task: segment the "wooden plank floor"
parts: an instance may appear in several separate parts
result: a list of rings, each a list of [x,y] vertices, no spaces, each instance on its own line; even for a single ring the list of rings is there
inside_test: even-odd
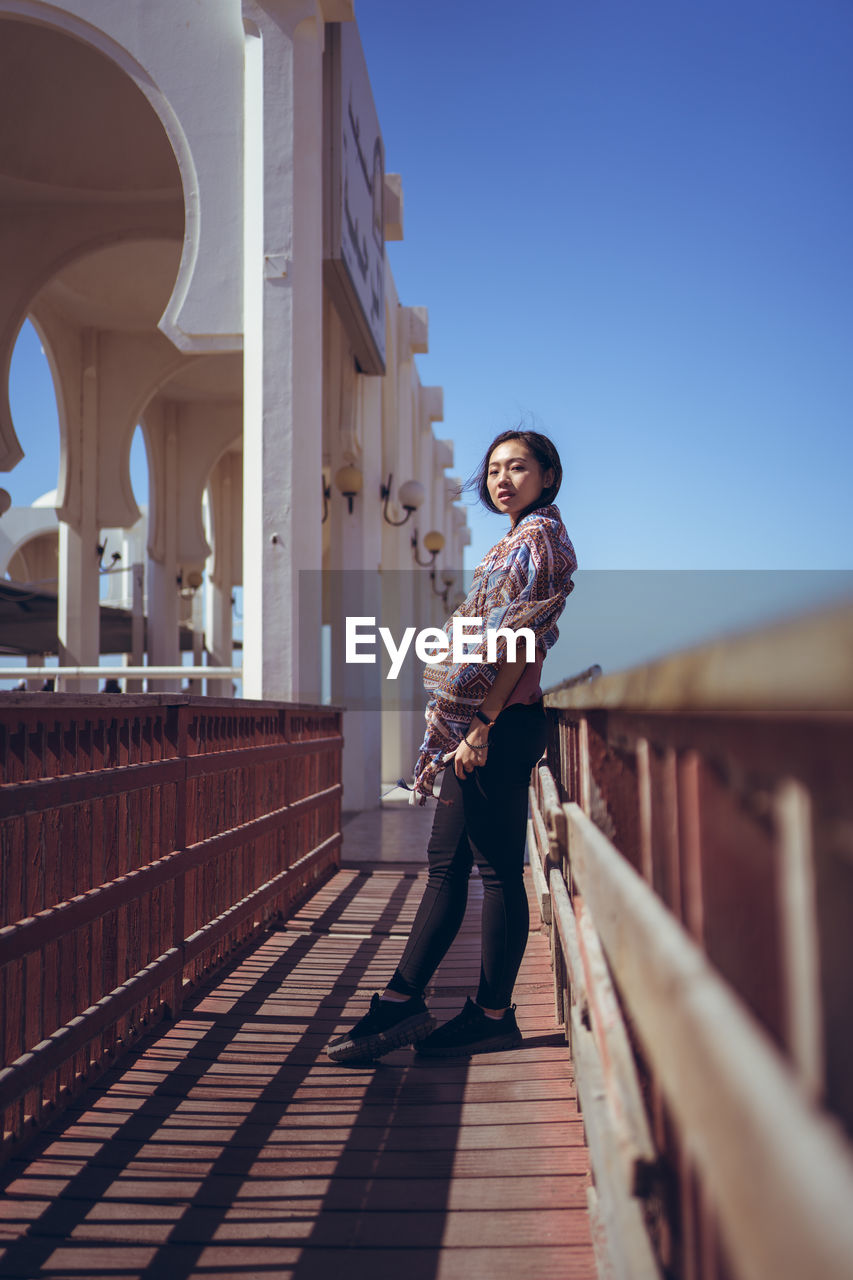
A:
[[[422,1061],[406,1048],[367,1068],[336,1067],[322,1053],[328,1038],[357,1018],[393,970],[422,889],[419,867],[360,861],[338,873],[283,930],[273,933],[122,1069],[93,1089],[19,1160],[6,1169],[0,1215],[0,1276],[116,1280],[274,1277],[361,1280],[530,1280],[594,1278],[596,1270],[586,1203],[588,1167],[570,1060],[554,1019],[547,942],[533,932],[515,994],[525,1043],[520,1050],[446,1063]],[[441,1021],[458,1011],[478,972],[477,921],[481,886],[475,877],[464,929],[436,978],[429,1004]]]

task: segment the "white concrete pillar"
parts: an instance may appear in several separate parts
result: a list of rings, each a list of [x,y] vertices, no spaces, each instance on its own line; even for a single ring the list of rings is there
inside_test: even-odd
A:
[[[299,600],[299,570],[320,570],[322,563],[321,525],[322,423],[322,232],[323,220],[322,145],[322,21],[312,17],[289,29],[288,15],[254,0],[246,0],[244,228],[244,694],[249,697],[320,701],[320,599]],[[299,624],[316,634],[317,643],[300,654]]]
[[[233,653],[233,624],[232,591],[236,580],[238,567],[234,562],[236,524],[239,518],[241,475],[240,456],[229,452],[218,463],[211,478],[209,490],[213,555],[209,560],[206,578],[205,623],[206,644],[212,665],[231,665]],[[208,680],[207,688],[210,695],[221,697],[233,696],[233,683],[229,680]]]
[[[415,759],[412,741],[423,722],[423,704],[421,678],[422,666],[416,658],[410,656],[397,682],[383,682],[381,778],[383,786],[394,784],[402,775],[408,782]],[[401,567],[388,571],[389,586],[383,601],[383,615],[389,628],[397,639],[401,638],[406,626],[417,625],[416,580],[412,567],[401,562]]]
[[[223,581],[214,582],[208,579],[206,601],[205,635],[210,664],[217,666],[231,666],[233,661],[232,587]],[[208,679],[207,691],[211,696],[228,697],[233,696],[233,682],[229,679]]]
[[[177,578],[177,509],[179,490],[177,404],[164,401],[158,408],[156,420],[149,423],[149,430],[162,432],[163,467],[153,479],[158,486],[155,502],[162,515],[158,520],[162,541],[155,552],[150,541],[148,564],[148,665],[174,666],[181,662],[178,637],[179,601]],[[182,681],[177,680],[159,682],[148,690],[157,692],[180,691]]]
[[[79,411],[70,411],[65,420],[66,498],[66,518],[59,521],[59,579],[57,623],[60,665],[97,665],[99,656],[99,569],[97,513],[99,336],[95,329],[82,331],[80,347],[81,366]],[[63,679],[58,687],[65,691],[97,692],[98,679],[79,680]]]
[[[363,492],[355,501],[353,515],[348,514],[346,503],[339,498],[335,504],[339,528],[333,531],[343,574],[344,589],[336,604],[341,613],[376,615],[378,627],[382,614],[382,589],[378,569],[381,551],[381,506],[379,501],[381,454],[381,379],[376,376],[356,377],[354,402],[355,434],[362,443]],[[381,790],[382,678],[379,649],[377,645],[377,664],[349,667],[346,675],[350,684],[357,682],[363,707],[344,712],[343,730],[345,742],[342,761],[343,805],[347,811],[369,809],[378,805]],[[333,623],[333,636],[341,636],[342,617]]]
[[[424,571],[416,564],[410,540],[415,530],[419,533],[419,555],[426,559],[423,538],[432,526],[430,502],[431,489],[429,469],[425,467],[421,447],[419,379],[413,355],[427,350],[426,318],[422,308],[398,307],[395,288],[389,272],[386,287],[396,321],[389,349],[387,408],[391,419],[386,425],[386,470],[393,470],[395,489],[407,479],[418,479],[425,487],[425,501],[419,511],[400,529],[383,527],[383,568],[396,570],[385,612],[394,634],[401,634],[405,626],[423,627],[432,623],[431,606],[424,594]],[[422,664],[414,658],[407,662],[395,690],[385,690],[382,738],[382,782],[389,785],[402,776],[408,781],[423,737],[425,697],[422,684]]]
[[[193,639],[192,662],[194,666],[202,666],[204,661],[204,608],[202,595],[200,591],[196,591],[191,598],[190,611],[190,619]],[[200,696],[204,691],[202,678],[191,678],[188,683],[190,693]]]
[[[145,568],[143,563],[133,557],[130,566],[130,598],[132,619],[131,630],[131,652],[125,655],[124,665],[139,667],[144,664],[145,650],[144,634],[145,626],[145,593],[144,588]],[[124,684],[125,692],[143,692],[143,678],[127,677]],[[134,554],[137,549],[133,548]],[[132,546],[129,539],[128,544]]]

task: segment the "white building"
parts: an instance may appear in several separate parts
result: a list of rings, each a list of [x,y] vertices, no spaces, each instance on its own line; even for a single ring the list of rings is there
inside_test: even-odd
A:
[[[384,152],[350,0],[0,0],[0,442],[0,470],[12,470],[28,446],[12,419],[6,393],[11,352],[27,315],[40,333],[53,373],[60,420],[61,454],[57,483],[58,633],[63,665],[98,664],[99,547],[103,529],[129,530],[140,518],[129,476],[130,445],[138,423],[144,431],[151,480],[146,579],[149,664],[177,665],[181,584],[206,574],[206,647],[214,663],[231,664],[233,588],[243,587],[243,691],[247,697],[317,702],[321,694],[321,624],[336,630],[345,611],[363,610],[362,586],[398,569],[397,608],[409,626],[440,622],[447,609],[427,571],[415,573],[414,555],[440,572],[459,568],[469,532],[446,478],[453,447],[433,434],[442,413],[442,389],[421,386],[413,357],[428,348],[427,312],[398,302],[384,241],[403,238],[401,179],[384,171]],[[409,771],[421,733],[423,713],[408,705],[401,711],[354,710],[345,718],[345,808],[374,805],[381,778]],[[386,516],[400,520],[399,485],[414,479],[422,486],[422,505],[402,527],[383,519],[382,486],[393,476]],[[364,668],[364,706],[377,707],[382,694],[378,668]],[[27,566],[26,540],[7,539],[9,558]],[[323,569],[341,572],[342,590],[319,589]],[[437,558],[424,549],[428,531],[443,535]],[[65,688],[93,688],[66,678]]]

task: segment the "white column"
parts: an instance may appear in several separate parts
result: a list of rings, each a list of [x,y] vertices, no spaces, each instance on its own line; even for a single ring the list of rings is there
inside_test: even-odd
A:
[[[211,479],[209,493],[214,552],[207,575],[205,634],[211,664],[231,666],[233,653],[233,625],[232,592],[235,581],[235,566],[233,562],[234,526],[237,513],[235,487],[239,482],[239,475],[235,476],[239,463],[237,456],[229,452],[220,460]],[[231,679],[223,680],[208,680],[207,691],[212,696],[227,697],[232,695],[233,689]]]
[[[418,450],[420,432],[415,403],[415,392],[419,382],[413,359],[411,309],[397,307],[395,343],[389,345],[389,364],[387,376],[395,382],[389,399],[393,407],[392,419],[386,431],[391,454],[387,468],[393,471],[395,488],[407,479],[416,479],[425,484],[426,498],[423,506],[400,529],[384,529],[383,568],[395,569],[391,600],[386,605],[389,626],[399,636],[406,626],[425,627],[431,619],[424,612],[422,596],[422,572],[416,565],[411,545],[412,534],[417,528],[423,557],[423,537],[429,529],[429,478],[422,465]],[[386,709],[383,714],[382,759],[382,781],[391,785],[401,775],[408,781],[423,737],[425,698],[422,683],[422,664],[412,657],[407,662],[394,690],[386,690]],[[389,284],[389,297],[396,298],[392,280]]]
[[[308,601],[299,599],[299,571],[321,569],[322,359],[322,23],[309,18],[293,30],[285,30],[286,15],[272,16],[260,3],[246,2],[243,11],[253,23],[246,36],[245,95],[244,400],[244,695],[249,697],[320,701],[320,593]],[[318,641],[299,653],[299,624]]]
[[[343,635],[343,618],[347,615],[376,615],[378,628],[382,615],[382,588],[378,569],[381,551],[381,506],[379,500],[379,479],[381,440],[381,380],[375,376],[361,376],[356,379],[354,406],[356,434],[362,443],[363,492],[355,499],[353,514],[349,515],[345,501],[338,497],[332,506],[338,517],[332,531],[333,545],[342,574],[343,589],[335,602],[339,615],[333,622],[333,638]],[[342,761],[343,805],[347,811],[370,809],[378,805],[381,787],[381,645],[377,644],[377,665],[350,666],[346,672],[347,684],[357,688],[362,707],[344,712],[343,729],[345,743]]]
[[[425,698],[422,689],[422,664],[411,655],[396,682],[383,684],[382,743],[381,781],[391,786],[401,775],[409,782],[416,755],[413,740],[421,741]],[[415,601],[415,577],[409,544],[411,521],[400,529],[401,540],[405,537],[403,556],[390,572],[391,583],[383,609],[386,624],[399,641],[408,625],[420,626],[418,608]]]
[[[125,655],[125,665],[143,666],[145,654],[145,595],[144,586],[145,570],[143,562],[133,558],[130,565],[130,579],[132,626],[131,637],[131,652]],[[143,678],[127,677],[124,684],[125,692],[143,692]],[[129,539],[127,543],[131,555],[137,550]]]
[[[75,512],[71,521],[62,518],[59,523],[59,559],[58,628],[60,665],[96,666],[99,658],[99,573],[97,509],[98,421],[98,332],[89,328],[82,333],[81,351],[80,412],[71,412],[65,422],[65,447],[68,469],[67,505]],[[67,679],[58,686],[66,691],[95,692],[99,686],[97,679],[78,680]]]
[[[232,586],[224,580],[211,581],[208,577],[206,605],[206,625],[205,630],[210,664],[217,666],[231,666],[233,661],[233,631]],[[207,691],[211,696],[230,697],[233,693],[233,685],[231,679],[209,679],[207,683]]]
[[[177,409],[175,403],[165,402],[162,407],[162,420],[158,425],[163,433],[163,465],[161,473],[152,478],[160,487],[156,503],[162,511],[162,544],[156,557],[149,550],[148,573],[148,665],[175,666],[181,662],[178,637],[179,603],[177,576],[177,542],[178,460]],[[155,692],[179,691],[182,683],[178,680],[158,682],[148,689]]]
[[[204,628],[203,599],[200,591],[196,591],[191,600],[190,617],[193,638],[192,661],[194,666],[202,666],[204,655]],[[189,679],[189,692],[198,695],[203,693],[203,678]]]

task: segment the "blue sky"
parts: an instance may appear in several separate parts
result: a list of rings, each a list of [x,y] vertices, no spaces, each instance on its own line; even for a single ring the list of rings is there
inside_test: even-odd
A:
[[[526,7],[504,0],[357,0],[356,11],[385,142],[387,170],[403,173],[406,241],[388,246],[401,301],[430,308],[430,353],[418,360],[423,381],[445,387],[445,421],[436,431],[456,442],[456,474],[470,475],[493,433],[519,422],[550,432],[567,469],[560,504],[584,571],[692,570],[654,579],[682,584],[673,595],[651,594],[667,625],[656,641],[640,642],[641,626],[608,665],[632,661],[758,616],[797,609],[851,581],[834,571],[851,570],[853,417],[853,6],[846,0],[680,0],[548,0]],[[37,340],[28,332],[13,367],[13,406],[30,457],[2,481],[19,504],[55,485],[55,418]],[[497,519],[473,510],[469,568],[504,531]],[[565,659],[576,670],[603,650],[601,638]],[[708,593],[708,570],[767,570],[726,576]]]
[[[615,569],[851,568],[850,474],[853,450],[853,155],[853,7],[844,0],[707,0],[702,4],[661,0],[549,0],[526,9],[508,0],[442,0],[402,4],[392,0],[357,0],[357,15],[385,140],[387,168],[403,173],[406,240],[389,248],[402,301],[430,307],[430,355],[419,359],[423,379],[445,387],[445,433],[457,442],[457,471],[469,473],[492,434],[524,417],[557,440],[568,472],[560,502],[583,567]],[[492,520],[476,519],[475,559],[495,540]]]

